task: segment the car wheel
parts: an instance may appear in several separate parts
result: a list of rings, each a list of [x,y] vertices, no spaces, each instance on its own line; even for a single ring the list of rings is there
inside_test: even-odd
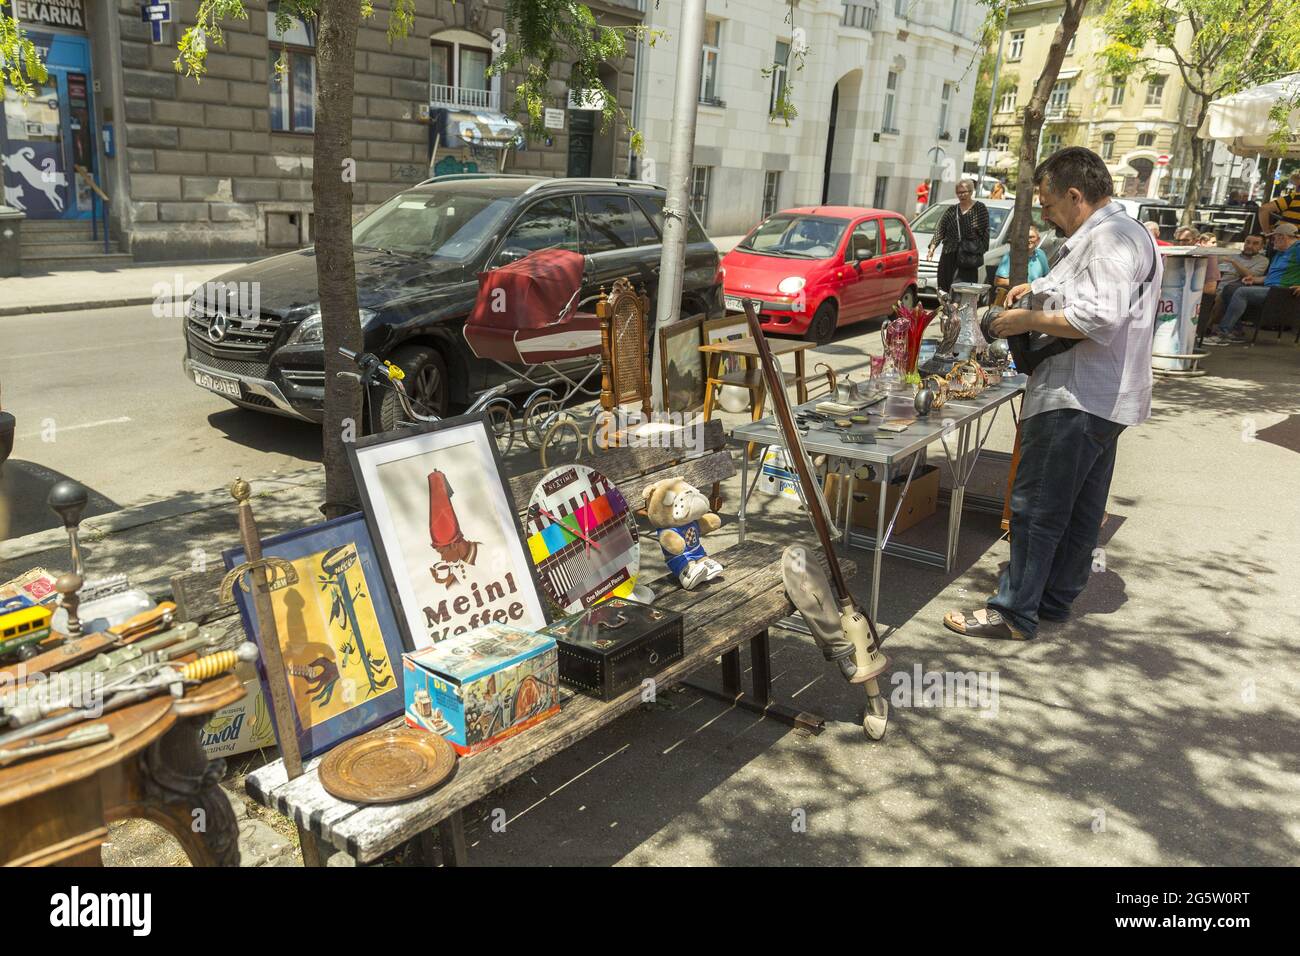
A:
[[[826,301],[819,306],[803,336],[805,340],[813,342],[818,345],[827,344],[832,339],[837,327],[837,308],[834,302]]]
[[[395,350],[389,360],[403,371],[405,378],[402,383],[410,396],[416,411],[445,417],[448,406],[447,375],[445,361],[437,350],[424,346],[407,346]],[[389,389],[382,389],[379,411],[379,423],[381,431],[388,431],[398,427],[406,418],[397,395]]]

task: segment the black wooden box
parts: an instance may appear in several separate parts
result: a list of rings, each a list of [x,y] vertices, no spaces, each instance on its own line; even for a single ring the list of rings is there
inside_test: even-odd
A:
[[[557,641],[560,680],[600,700],[610,700],[639,685],[644,678],[651,677],[684,655],[684,624],[682,614],[619,598],[611,598],[578,614],[563,619],[543,630]]]

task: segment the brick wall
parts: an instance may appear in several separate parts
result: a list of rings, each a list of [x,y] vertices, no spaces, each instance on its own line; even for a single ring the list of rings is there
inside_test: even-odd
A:
[[[123,94],[122,154],[127,166],[128,199],[118,214],[131,251],[139,261],[255,256],[268,251],[268,220],[282,227],[291,213],[303,221],[311,207],[312,135],[270,131],[268,43],[265,0],[247,0],[248,20],[225,24],[225,47],[211,45],[202,82],[176,74],[173,66],[181,25],[174,26],[172,43],[152,44],[137,0],[117,0],[121,36],[120,81]],[[429,124],[420,118],[420,106],[428,102],[429,36],[445,29],[470,29],[486,37],[505,22],[501,10],[464,0],[417,0],[417,15],[409,36],[389,44],[386,34],[388,8],[376,3],[374,18],[363,22],[357,45],[353,130],[356,167],[354,199],[359,214],[427,176]],[[526,149],[511,154],[505,171],[564,176],[567,164],[568,132],[555,132],[549,144],[531,139]],[[618,69],[617,98],[627,115],[632,109],[633,58],[630,54]],[[621,122],[615,134],[615,173],[625,173],[629,134]],[[571,64],[555,67],[550,88],[560,106],[566,95]],[[501,79],[503,113],[514,115],[514,78]],[[190,25],[198,4],[184,0],[174,6],[183,26]],[[639,16],[606,11],[602,21],[632,24]]]

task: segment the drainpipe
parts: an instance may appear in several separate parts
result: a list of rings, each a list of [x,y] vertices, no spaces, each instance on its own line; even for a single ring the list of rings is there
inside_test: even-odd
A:
[[[639,34],[636,43],[633,76],[633,89],[631,125],[633,129],[639,129],[642,121],[642,82],[643,60],[648,49]],[[627,166],[628,175],[638,179],[642,178],[640,164],[632,148],[630,133],[629,135]],[[642,29],[650,29],[650,20],[651,14],[644,0],[639,0],[639,5],[643,14]],[[634,163],[637,168],[633,174]]]

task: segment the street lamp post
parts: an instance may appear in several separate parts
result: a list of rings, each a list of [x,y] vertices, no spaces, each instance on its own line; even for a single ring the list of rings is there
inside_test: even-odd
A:
[[[999,44],[992,77],[982,147],[978,181],[976,187],[976,196],[982,188],[987,171],[990,148],[991,123],[998,93],[998,83],[1003,54],[1005,33],[1011,0],[1005,0],[1003,11],[1003,18],[999,36]]]

